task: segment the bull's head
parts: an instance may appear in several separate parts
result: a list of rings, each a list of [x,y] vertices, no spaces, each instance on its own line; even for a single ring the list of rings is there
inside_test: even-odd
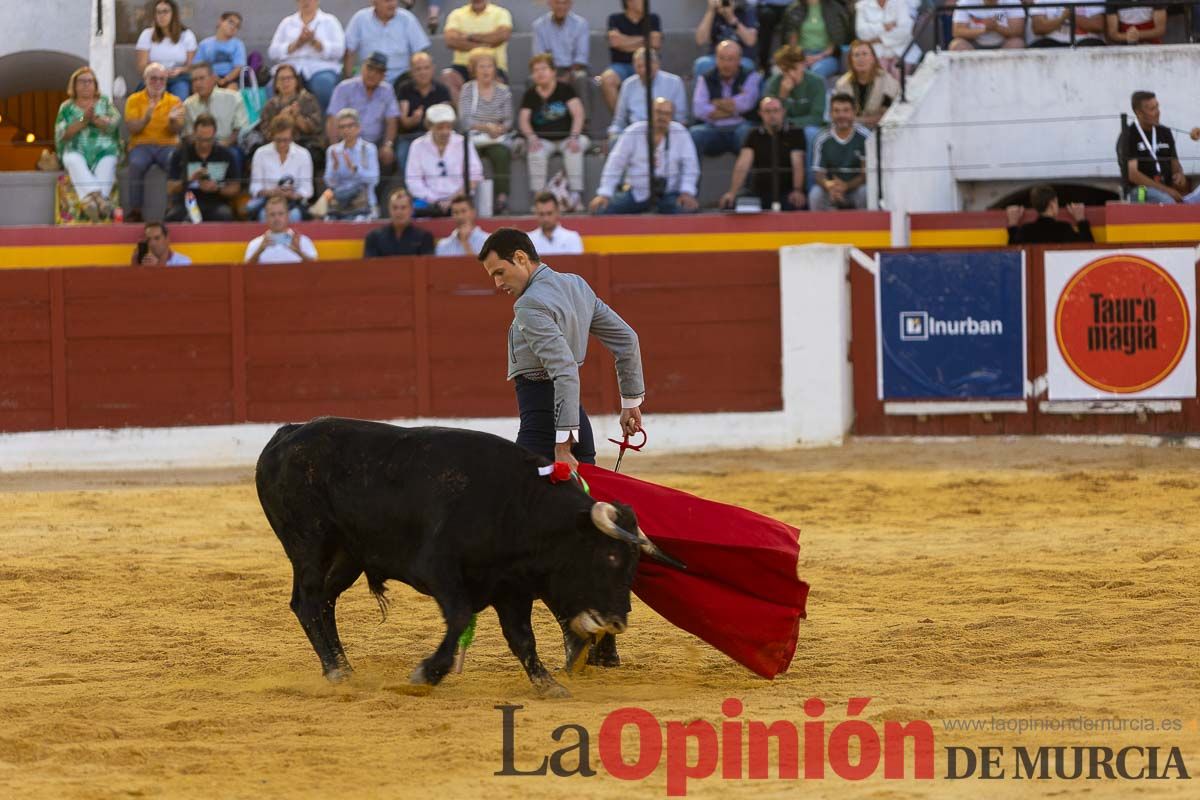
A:
[[[555,575],[557,585],[554,598],[545,598],[562,623],[567,634],[568,664],[572,664],[594,638],[606,633],[617,635],[625,631],[630,607],[630,591],[639,558],[642,554],[680,569],[686,566],[661,551],[642,532],[632,509],[624,505],[598,502],[578,521],[584,533],[584,555],[562,574]]]
[[[592,520],[598,530],[611,537],[638,546],[643,554],[660,562],[681,570],[686,569],[686,565],[661,551],[646,535],[635,522],[634,526],[635,534],[618,524],[619,510],[613,505],[598,501],[592,508],[591,514]]]

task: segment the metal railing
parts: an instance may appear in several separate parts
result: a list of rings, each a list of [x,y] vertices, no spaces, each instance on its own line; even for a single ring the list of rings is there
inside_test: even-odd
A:
[[[1004,9],[1021,12],[1027,26],[1031,7],[1018,2],[1004,2],[988,5],[981,2],[976,4],[940,5],[922,15],[913,31],[912,39],[898,60],[901,65],[906,65],[913,48],[918,46],[918,40],[928,33],[929,27],[933,26],[934,45],[931,52],[947,49],[949,42],[945,40],[942,20],[952,16],[957,11],[988,10]],[[1077,31],[1076,12],[1079,8],[1100,6],[1107,8],[1106,3],[1084,0],[1067,0],[1050,7],[1066,8],[1068,12],[1069,46],[1075,48]],[[1196,42],[1196,35],[1193,24],[1193,10],[1194,0],[1155,0],[1154,7],[1181,8],[1185,16],[1188,42]],[[901,69],[900,83],[901,87],[900,102],[908,102],[906,93],[908,69]],[[913,70],[919,65],[930,50],[922,50]],[[1033,8],[1045,10],[1047,6],[1037,6]],[[954,38],[951,28],[950,39]],[[1049,38],[1048,34],[1039,38]],[[1106,34],[1100,35],[1107,40]]]

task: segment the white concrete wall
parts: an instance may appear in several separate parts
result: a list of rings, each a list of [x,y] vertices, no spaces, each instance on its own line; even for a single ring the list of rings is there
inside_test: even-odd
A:
[[[1129,111],[1130,93],[1141,88],[1156,92],[1163,109],[1163,124],[1188,130],[1199,121],[1194,113],[1196,48],[1190,44],[1153,47],[1081,48],[1073,51],[1033,50],[930,54],[907,90],[909,102],[893,106],[883,121],[884,199],[889,210],[906,212],[961,210],[957,181],[1018,180],[1037,181],[1110,179],[1118,175],[1114,147],[1119,131],[1119,114]],[[1200,146],[1177,133],[1177,141],[1185,168],[1193,172],[1200,164]]]
[[[1,6],[10,6],[4,16],[4,35],[0,37],[0,57],[31,50],[45,50],[63,52],[87,61],[90,52],[92,13],[87,6],[95,4],[93,0],[8,0]]]

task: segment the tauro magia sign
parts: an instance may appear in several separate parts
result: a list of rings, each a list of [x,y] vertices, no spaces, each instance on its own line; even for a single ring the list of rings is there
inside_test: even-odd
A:
[[[1169,398],[1188,398],[1196,395],[1194,343],[1195,253],[1192,249],[1175,248],[1143,251],[1053,251],[1045,254],[1048,385],[1050,400]]]

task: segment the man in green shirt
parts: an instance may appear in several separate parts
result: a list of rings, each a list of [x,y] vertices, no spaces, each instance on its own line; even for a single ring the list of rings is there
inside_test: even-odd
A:
[[[850,94],[836,94],[830,100],[831,127],[819,134],[814,142],[813,185],[809,193],[809,209],[815,211],[825,211],[839,209],[862,209],[866,207],[866,140],[868,132],[855,123],[856,101]]]

